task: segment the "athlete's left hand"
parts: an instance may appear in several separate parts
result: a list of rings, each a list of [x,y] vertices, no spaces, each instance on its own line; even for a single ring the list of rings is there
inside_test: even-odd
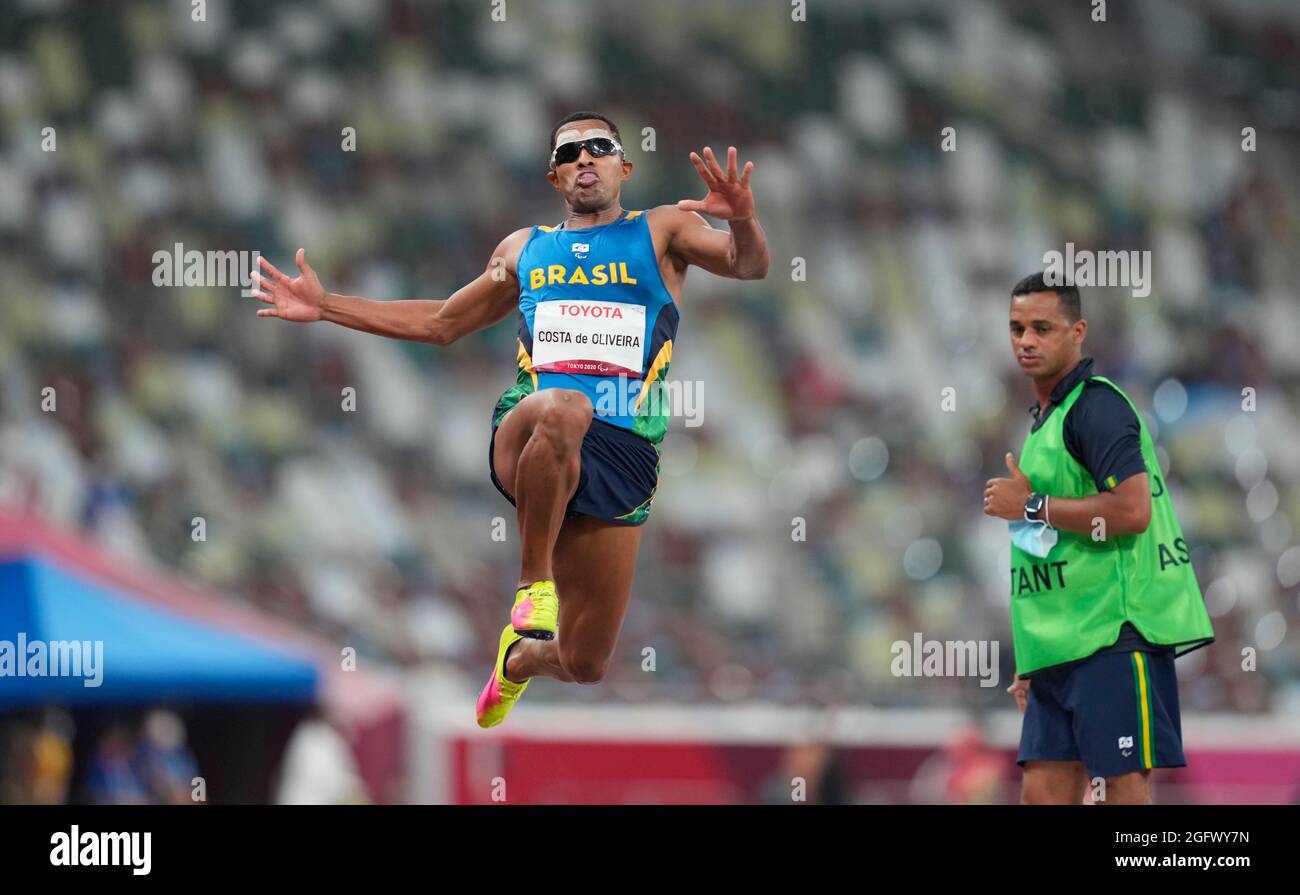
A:
[[[737,172],[737,147],[731,146],[728,151],[728,165],[726,173],[719,166],[710,147],[705,147],[703,160],[696,152],[690,152],[690,159],[708,188],[708,192],[702,200],[682,200],[677,203],[679,210],[701,212],[716,218],[734,221],[753,217],[755,211],[753,194],[750,185],[750,175],[754,166],[752,161],[746,163],[743,172]]]
[[[1012,477],[988,480],[984,493],[984,514],[1013,521],[1024,519],[1025,504],[1032,492],[1032,488],[1028,479],[1018,466],[1013,454],[1007,453],[1005,458],[1007,467]]]

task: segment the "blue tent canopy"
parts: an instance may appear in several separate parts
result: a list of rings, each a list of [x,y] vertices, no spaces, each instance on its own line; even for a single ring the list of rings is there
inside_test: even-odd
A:
[[[309,702],[315,699],[319,675],[311,660],[229,631],[186,619],[131,598],[109,586],[60,568],[34,555],[0,562],[0,708],[52,703],[80,705],[176,702]]]

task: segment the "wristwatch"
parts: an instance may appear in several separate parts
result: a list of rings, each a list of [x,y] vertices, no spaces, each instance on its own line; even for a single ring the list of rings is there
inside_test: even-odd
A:
[[[1024,517],[1026,521],[1037,522],[1045,522],[1044,513],[1046,502],[1046,496],[1032,492],[1025,502]]]

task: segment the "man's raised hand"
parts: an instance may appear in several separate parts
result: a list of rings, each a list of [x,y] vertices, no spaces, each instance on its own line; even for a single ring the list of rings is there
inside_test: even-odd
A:
[[[984,494],[984,511],[986,515],[1014,521],[1024,518],[1025,504],[1034,489],[1026,475],[1020,470],[1013,454],[1006,453],[1005,461],[1012,478],[989,479]]]
[[[677,203],[679,210],[701,212],[713,217],[730,221],[751,218],[754,214],[754,199],[750,184],[750,176],[754,162],[747,162],[742,173],[737,170],[737,149],[732,145],[728,151],[728,167],[725,173],[718,164],[710,147],[705,147],[703,160],[696,152],[690,152],[690,159],[708,188],[708,192],[703,200],[682,200]]]
[[[300,272],[299,276],[291,278],[280,271],[264,257],[259,257],[259,263],[266,273],[252,271],[252,278],[258,290],[253,296],[274,307],[257,310],[258,317],[274,317],[295,322],[314,322],[322,319],[322,307],[326,294],[315,272],[305,261],[305,250],[301,248],[296,253],[295,260]]]

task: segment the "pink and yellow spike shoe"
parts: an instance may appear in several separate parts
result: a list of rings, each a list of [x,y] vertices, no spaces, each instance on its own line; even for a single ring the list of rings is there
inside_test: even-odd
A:
[[[490,728],[501,723],[527,687],[531,678],[520,683],[512,682],[505,677],[504,668],[508,650],[512,645],[521,640],[522,636],[514,632],[513,624],[509,624],[502,630],[496,662],[492,675],[478,698],[476,707],[477,723],[481,728]]]
[[[550,580],[541,580],[518,590],[511,616],[511,621],[514,631],[521,636],[541,640],[553,640],[556,634],[558,622],[558,597],[554,581]]]

